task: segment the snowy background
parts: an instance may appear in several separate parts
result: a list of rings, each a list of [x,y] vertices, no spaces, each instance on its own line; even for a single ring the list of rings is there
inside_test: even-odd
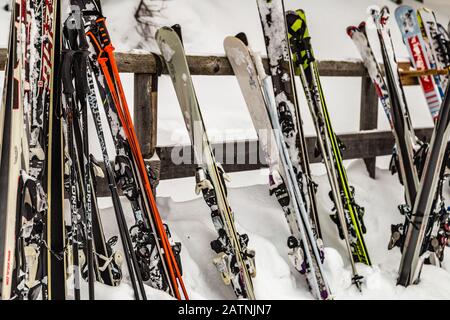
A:
[[[450,299],[450,273],[445,269],[450,268],[450,259],[447,251],[443,269],[424,266],[421,284],[406,288],[395,286],[400,257],[399,249],[387,250],[391,224],[403,221],[396,206],[403,202],[403,191],[396,176],[392,177],[387,170],[388,157],[378,158],[377,180],[370,179],[361,160],[346,162],[351,183],[356,189],[356,201],[366,209],[365,220],[368,230],[365,237],[373,267],[358,265],[358,272],[366,278],[362,294],[350,283],[351,274],[343,242],[338,239],[336,227],[329,218],[331,203],[328,196],[329,187],[322,165],[313,165],[314,179],[319,184],[318,201],[326,251],[325,269],[335,299],[402,299],[417,298]],[[288,229],[281,209],[274,198],[268,197],[267,170],[231,174],[229,198],[235,213],[238,229],[250,236],[250,247],[256,250],[257,276],[254,280],[255,292],[258,299],[312,299],[304,280],[288,263],[286,242]],[[157,200],[162,217],[170,225],[173,237],[182,243],[182,259],[185,283],[192,299],[235,299],[231,288],[225,287],[211,261],[213,256],[208,243],[216,237],[206,204],[194,194],[194,178],[161,181]],[[159,26],[178,24],[182,26],[187,54],[224,54],[222,43],[224,38],[242,31],[246,33],[254,50],[266,53],[255,0],[169,0],[162,3],[154,0],[155,7],[163,9],[154,21]],[[393,11],[396,5],[386,0],[285,0],[287,9],[303,8],[307,15],[314,48],[319,59],[359,59],[358,53],[345,31],[347,26],[356,25],[367,16],[366,11],[369,5],[389,5]],[[193,78],[210,137],[213,141],[256,139],[256,134],[236,80],[231,77],[197,77]],[[339,133],[358,131],[361,80],[357,78],[323,78],[323,85],[335,130]],[[144,41],[138,33],[134,15],[139,0],[103,0],[103,5],[114,44],[118,51],[144,50],[157,51],[154,41]],[[189,140],[169,77],[162,77],[160,87],[158,145],[188,144]],[[413,122],[416,127],[430,127],[432,123],[423,95],[418,87],[408,87],[406,91]],[[132,298],[131,287],[124,281],[119,290],[98,285],[97,298],[109,299]],[[425,0],[425,5],[435,10],[439,22],[446,26],[450,16],[450,2],[446,0]],[[117,234],[109,199],[102,199],[100,204],[105,221],[112,221],[105,227],[108,235]],[[0,47],[6,47],[10,13],[0,9]],[[398,56],[407,59],[407,53],[395,23],[390,23]],[[314,135],[314,129],[302,93],[300,95],[306,135]],[[123,75],[129,105],[133,105],[133,75]],[[388,129],[388,123],[379,107],[379,129]],[[149,289],[150,298],[170,298],[166,295]],[[91,138],[93,153],[100,159],[98,144]],[[410,0],[404,2],[416,7],[421,4]],[[2,6],[10,1],[0,0]],[[373,37],[375,30],[369,30]]]

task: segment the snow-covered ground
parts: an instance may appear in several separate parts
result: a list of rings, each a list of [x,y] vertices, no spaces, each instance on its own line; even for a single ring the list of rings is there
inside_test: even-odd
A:
[[[351,270],[343,242],[338,237],[336,226],[329,217],[331,205],[328,195],[329,189],[326,175],[314,177],[319,185],[318,196],[320,221],[324,237],[325,251],[325,272],[335,299],[450,299],[450,257],[447,249],[442,269],[431,266],[424,266],[420,284],[406,288],[395,285],[401,255],[399,249],[387,250],[391,224],[403,222],[396,206],[403,200],[402,190],[396,177],[384,170],[377,170],[377,180],[369,179],[362,159],[351,163],[348,169],[349,177],[356,190],[356,201],[366,209],[365,221],[368,229],[365,238],[373,265],[369,267],[362,264],[357,264],[358,273],[365,278],[361,293],[351,283]],[[303,276],[294,270],[288,260],[286,242],[289,233],[283,212],[275,198],[269,196],[267,181],[267,170],[262,170],[256,174],[248,172],[237,174],[231,174],[232,182],[229,191],[229,199],[235,213],[238,231],[247,233],[250,239],[249,248],[256,250],[256,261],[257,275],[254,280],[255,294],[258,299],[313,299],[308,290]],[[216,235],[210,219],[209,209],[201,198],[178,197],[181,194],[190,193],[193,188],[193,182],[189,179],[181,179],[176,182],[172,181],[164,182],[159,188],[158,206],[163,218],[170,226],[173,237],[182,243],[182,253],[183,277],[191,299],[235,299],[234,292],[228,287],[224,286],[212,262],[214,255],[208,244]],[[99,286],[98,297],[108,299],[133,298],[131,289],[127,284],[118,289]],[[113,221],[113,214],[110,201],[102,200],[101,206],[104,220]],[[149,289],[148,293],[151,298],[170,298],[154,290]],[[106,230],[108,236],[117,233],[112,222]]]
[[[362,159],[351,163],[348,169],[349,178],[356,190],[356,201],[366,209],[365,221],[368,229],[365,238],[373,265],[369,267],[362,264],[357,264],[358,272],[366,278],[361,293],[350,283],[351,273],[343,241],[338,238],[336,227],[329,217],[331,204],[328,196],[329,188],[326,176],[319,176],[315,178],[319,185],[318,196],[320,221],[323,233],[326,250],[325,269],[335,299],[450,299],[450,269],[446,270],[450,262],[450,252],[447,250],[443,269],[424,265],[420,285],[407,288],[395,285],[401,255],[399,249],[387,250],[387,245],[390,235],[390,225],[399,223],[403,221],[397,210],[397,205],[403,201],[403,195],[397,177],[384,170],[377,170],[377,180],[369,179]],[[283,213],[275,199],[268,195],[267,172],[263,170],[256,178],[248,173],[231,176],[237,185],[248,184],[244,181],[252,179],[252,186],[230,188],[229,196],[230,202],[235,212],[238,230],[248,233],[250,240],[249,247],[256,250],[257,276],[254,280],[256,295],[259,299],[313,299],[306,288],[305,280],[291,267],[287,257],[286,240],[289,234]],[[209,216],[208,208],[201,199],[178,202],[170,198],[173,186],[165,183],[160,189],[159,208],[170,224],[173,233],[183,244],[183,261],[185,268],[185,280],[194,298],[206,298],[233,299],[233,294],[230,288],[224,288],[211,261],[213,253],[209,248],[209,242],[215,235]],[[182,188],[189,191],[192,185]]]
[[[325,268],[335,299],[400,299],[419,298],[450,299],[450,273],[446,270],[450,259],[446,256],[443,269],[427,266],[423,268],[421,284],[406,288],[394,286],[400,258],[399,250],[387,251],[387,245],[391,224],[403,221],[396,206],[403,202],[402,189],[397,179],[385,170],[387,161],[385,157],[378,162],[377,180],[368,178],[362,160],[348,162],[349,178],[355,187],[357,202],[366,208],[365,219],[368,231],[365,237],[373,264],[372,268],[358,264],[358,271],[366,278],[361,294],[350,283],[351,274],[343,242],[338,239],[337,230],[328,217],[331,206],[328,195],[329,186],[321,164],[313,166],[316,181],[319,185],[319,208],[326,249]],[[254,281],[257,298],[262,299],[311,299],[302,276],[296,273],[288,262],[286,243],[288,229],[281,210],[275,199],[268,195],[267,170],[232,174],[229,197],[235,213],[238,229],[249,234],[251,248],[256,250],[257,277]],[[235,299],[232,290],[223,285],[217,272],[211,262],[213,254],[208,244],[215,236],[208,209],[203,200],[194,194],[194,182],[192,178],[161,182],[158,191],[158,203],[161,214],[170,227],[174,238],[182,243],[182,258],[185,282],[191,297],[195,299]],[[160,25],[182,24],[186,51],[190,54],[223,54],[222,42],[225,36],[245,31],[255,51],[264,52],[264,44],[255,0],[168,0],[155,21]],[[286,2],[287,9],[304,8],[308,16],[313,44],[319,59],[359,59],[357,51],[345,32],[346,26],[357,24],[367,16],[366,10],[369,5],[389,5],[393,10],[396,6],[389,0],[291,0]],[[194,82],[210,136],[214,141],[257,138],[236,80],[231,77],[195,77]],[[335,130],[339,132],[357,131],[359,122],[360,78],[324,78],[323,84]],[[134,49],[157,50],[153,42],[144,43],[137,33],[133,15],[139,0],[103,0],[104,10],[116,48],[121,52]],[[187,144],[189,140],[169,77],[162,77],[160,86],[158,143],[162,145]],[[433,125],[420,88],[406,88],[414,125],[420,127]],[[97,289],[98,298],[109,299],[132,298],[132,291],[125,281],[121,288],[110,288],[99,285]],[[425,0],[425,4],[435,10],[438,20],[446,26],[450,16],[450,2],[446,0]],[[102,214],[107,224],[106,233],[110,235],[117,233],[109,199],[101,199]],[[0,47],[6,47],[9,14],[0,9]],[[397,26],[392,22],[394,44],[400,56],[407,58]],[[314,129],[302,95],[300,95],[306,134],[314,134]],[[133,105],[133,76],[123,75],[129,104]],[[388,124],[380,107],[379,114],[379,129],[388,129]],[[149,298],[170,298],[165,294],[149,289]],[[100,157],[97,143],[92,143],[94,154]],[[419,7],[419,3],[408,0],[404,3]],[[1,0],[0,6],[9,1]]]

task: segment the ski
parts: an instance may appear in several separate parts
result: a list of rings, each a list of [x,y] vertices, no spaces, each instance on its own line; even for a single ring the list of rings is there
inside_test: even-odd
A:
[[[337,216],[336,221],[340,229],[340,236],[344,239],[351,258],[354,280],[358,284],[359,277],[353,262],[361,262],[371,266],[370,260],[363,236],[365,229],[363,220],[364,209],[356,204],[354,197],[354,189],[349,185],[345,168],[342,161],[341,144],[333,130],[320,81],[317,65],[311,45],[305,14],[301,9],[294,12],[287,12],[286,16],[290,43],[294,58],[296,70],[300,77],[314,121],[317,134],[319,138],[320,149],[326,165],[332,191],[332,198],[334,202]]]
[[[89,60],[105,110],[110,129],[117,152],[115,168],[116,178],[120,187],[124,192],[131,204],[136,222],[129,230],[140,272],[143,280],[148,281],[151,286],[157,289],[166,291],[178,299],[181,299],[181,293],[187,300],[188,296],[182,279],[179,254],[181,249],[181,244],[173,241],[170,234],[168,226],[162,222],[152,191],[149,180],[148,171],[141,153],[123,89],[114,55],[114,49],[106,25],[106,18],[102,15],[100,1],[92,0],[83,1],[76,1],[81,9],[90,51]]]
[[[306,209],[300,183],[299,183],[285,142],[282,136],[275,105],[270,98],[271,85],[266,74],[260,57],[253,52],[240,38],[247,39],[242,33],[236,37],[227,37],[224,42],[225,51],[239,83],[255,128],[258,134],[259,142],[269,165],[270,174],[269,178],[271,193],[275,194],[284,212],[291,234],[288,239],[287,243],[290,250],[289,257],[295,269],[305,275],[313,296],[317,299],[330,299],[331,293],[324,275],[322,266],[324,254],[322,240],[315,237],[310,216]]]
[[[421,29],[424,40],[427,43],[429,50],[428,50],[430,62],[432,61],[432,67],[442,70],[448,69],[450,65],[450,58],[447,51],[445,36],[445,30],[439,27],[435,14],[433,11],[427,8],[419,8],[417,12],[418,21]],[[448,75],[435,75],[435,80],[440,90],[441,95],[443,95],[443,91],[447,86],[449,76]]]
[[[393,110],[401,110],[403,111],[395,116],[402,125],[397,128],[399,138],[405,135],[412,136],[412,127],[409,117],[409,113],[407,108],[406,99],[400,99],[398,90],[402,88],[401,84],[398,79],[400,78],[399,73],[392,71],[397,67],[395,55],[393,55],[393,51],[389,54],[385,40],[386,35],[389,36],[389,31],[387,24],[389,17],[389,11],[386,6],[381,9],[373,7],[370,11],[373,20],[376,25],[382,51],[386,75],[386,79],[389,89],[389,96],[393,97],[391,100],[392,106],[397,105]],[[445,247],[448,221],[448,214],[446,209],[441,187],[437,192],[434,196],[434,200],[430,214],[433,218],[427,230],[430,252],[434,252],[427,261],[439,266],[443,258],[443,248]],[[411,187],[407,189],[404,182],[405,187],[407,204],[399,206],[401,214],[405,216],[405,223],[391,226],[391,230],[392,234],[388,248],[391,249],[396,246],[403,250],[405,243],[405,237],[411,224],[412,211],[416,197],[419,185],[417,183],[415,188]],[[416,140],[421,146],[415,150],[414,162],[418,175],[418,179],[421,179],[424,168],[424,164],[428,150],[428,144],[422,143],[416,137]],[[440,186],[445,181],[445,164],[440,170]],[[401,134],[403,128],[407,130],[405,134]]]
[[[211,209],[211,216],[219,237],[211,243],[211,247],[217,254],[213,261],[221,275],[225,284],[231,285],[238,298],[255,299],[252,279],[256,274],[254,259],[255,253],[247,247],[249,241],[248,236],[237,232],[234,220],[234,215],[228,202],[225,182],[226,176],[224,170],[216,161],[209,142],[199,105],[196,96],[182,43],[178,34],[171,28],[163,27],[156,33],[156,39],[170,74],[193,146],[196,162],[199,167],[196,173],[197,186],[196,191],[201,192],[207,204]]]
[[[377,96],[380,99],[381,105],[391,128],[394,129],[394,125],[391,112],[392,114],[389,98],[389,93],[383,76],[382,69],[375,56],[367,36],[365,22],[363,22],[358,26],[349,26],[347,29],[347,34],[352,40],[358,50],[369,76],[376,89]]]
[[[45,231],[47,211],[47,196],[45,192],[45,168],[47,141],[46,131],[48,123],[48,118],[47,114],[49,109],[51,88],[51,68],[44,68],[43,65],[50,66],[53,53],[53,40],[55,14],[53,1],[46,2],[26,1],[22,13],[22,52],[23,66],[22,75],[23,89],[21,93],[23,97],[24,121],[25,133],[28,145],[23,149],[27,151],[23,158],[30,163],[27,172],[23,172],[23,187],[20,192],[21,198],[19,202],[22,209],[19,214],[21,221],[17,239],[16,262],[16,281],[13,299],[28,299],[32,300],[41,299],[48,300],[47,273],[45,259],[47,252],[45,245]],[[50,45],[45,44],[41,40],[45,38]],[[47,26],[43,28],[45,19]],[[31,86],[35,83],[40,85]]]
[[[25,1],[22,10],[22,54],[23,64],[22,77],[23,87],[21,94],[23,101],[25,136],[28,143],[24,149],[24,156],[28,169],[22,175],[24,183],[19,203],[22,209],[19,213],[21,221],[18,227],[16,258],[16,281],[13,299],[51,299],[50,292],[57,292],[57,297],[64,300],[64,280],[63,246],[58,246],[56,251],[48,245],[52,243],[51,237],[58,241],[63,242],[64,235],[59,235],[64,227],[62,209],[56,213],[60,218],[52,217],[49,213],[49,199],[47,194],[55,196],[54,201],[62,201],[62,192],[56,191],[58,179],[48,169],[52,156],[59,156],[56,152],[52,155],[48,152],[52,137],[58,140],[59,135],[58,131],[49,130],[53,115],[53,110],[59,110],[58,73],[57,74],[59,49],[59,19],[60,5],[58,1]],[[52,281],[52,275],[57,276],[56,281]]]
[[[385,80],[380,66],[376,60],[365,31],[365,23],[361,23],[359,27],[348,27],[347,32],[354,42],[360,53],[366,68],[375,86],[378,95],[391,127],[395,140],[395,155],[398,159],[395,166],[399,172],[399,179],[404,184],[407,204],[412,207],[419,182],[419,175],[415,163],[415,152],[414,147],[416,140],[407,108],[402,102],[395,83],[393,72],[394,68],[391,64],[387,54],[386,45],[383,37],[379,37],[381,45],[384,67]],[[398,240],[397,236],[393,237]],[[392,248],[393,242],[390,246]]]
[[[434,210],[434,204],[435,196],[440,178],[440,171],[442,167],[446,153],[447,144],[450,134],[450,88],[447,89],[445,96],[430,144],[430,149],[427,155],[424,172],[421,180],[416,200],[412,211],[410,224],[405,237],[405,243],[402,254],[397,283],[404,286],[407,286],[418,282],[422,266],[424,261],[428,256],[428,249],[426,245],[426,239],[428,235],[429,225],[435,223],[430,217]]]
[[[24,157],[23,147],[28,147],[23,141],[25,135],[22,90],[22,66],[23,68],[21,25],[25,1],[14,0],[12,10],[7,66],[6,85],[3,109],[4,114],[3,127],[3,137],[0,173],[0,190],[5,191],[0,194],[0,256],[1,296],[3,301],[11,298],[13,294],[15,278],[14,274],[16,245],[16,234],[21,220],[18,216],[19,187],[23,187],[25,183],[22,173],[26,173],[28,166]]]
[[[415,10],[409,6],[404,5],[399,7],[395,10],[396,20],[402,34],[404,42],[408,50],[413,66],[418,70],[431,70],[431,65],[428,56],[426,44],[425,44]],[[442,98],[438,87],[433,76],[430,75],[426,76],[421,76],[419,79],[420,84],[424,93],[430,112],[434,121],[437,119],[442,101]]]
[[[304,202],[313,222],[312,225],[315,236],[320,240],[322,237],[318,215],[316,194],[317,190],[317,184],[313,181],[309,164],[309,159],[303,127],[303,122],[301,116],[295,84],[295,77],[288,42],[285,24],[284,9],[284,4],[278,0],[258,0],[257,4],[260,16],[270,68],[271,79],[281,127],[283,131],[283,135],[295,170],[297,175],[297,179],[301,184],[302,195],[305,194]]]

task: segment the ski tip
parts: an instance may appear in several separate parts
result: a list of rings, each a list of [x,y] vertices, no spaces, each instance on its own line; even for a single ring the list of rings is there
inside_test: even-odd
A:
[[[378,16],[380,14],[381,10],[382,9],[378,6],[376,5],[372,5],[367,8],[367,13],[372,16]]]
[[[162,33],[160,32],[167,31],[171,32],[175,31],[170,27],[164,26],[160,28],[156,31],[155,35],[155,39],[158,39],[160,34]]]
[[[347,34],[352,38],[355,32],[359,31],[358,27],[354,26],[348,26],[346,29]]]
[[[239,33],[234,37],[240,40],[247,46],[249,45],[248,39],[246,34],[243,32],[241,32]]]
[[[380,13],[382,16],[382,17],[386,19],[389,18],[391,12],[390,11],[389,7],[387,6],[383,6],[380,11]]]
[[[366,21],[362,21],[358,26],[359,30],[364,32],[366,28]]]
[[[171,28],[172,30],[176,32],[178,36],[182,43],[183,43],[182,31],[181,26],[180,24],[174,24]]]

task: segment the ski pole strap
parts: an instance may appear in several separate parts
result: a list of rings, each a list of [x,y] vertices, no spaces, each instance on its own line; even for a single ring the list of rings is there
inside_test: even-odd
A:
[[[77,92],[80,94],[87,95],[89,92],[89,88],[88,81],[86,76],[87,72],[87,60],[89,55],[89,51],[85,50],[80,50],[76,52],[76,56],[75,81],[77,88]]]

